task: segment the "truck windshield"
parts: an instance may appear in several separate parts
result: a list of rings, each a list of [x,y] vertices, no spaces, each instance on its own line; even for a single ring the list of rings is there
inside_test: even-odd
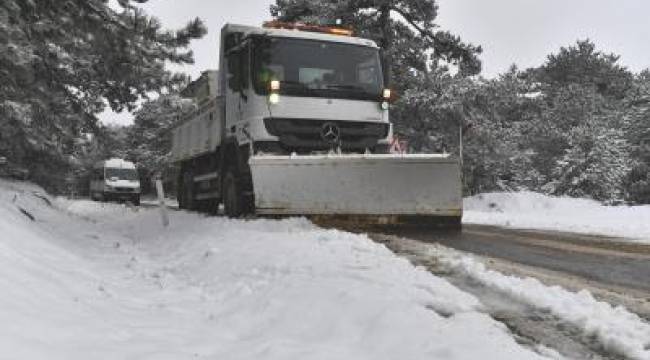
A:
[[[382,73],[378,48],[332,42],[287,38],[259,37],[254,40],[254,49],[253,74],[255,89],[258,94],[267,94],[270,81],[279,80],[281,85],[280,94],[299,96],[370,100],[379,100],[383,87]]]
[[[116,178],[120,180],[132,180],[130,181],[138,180],[138,176],[137,171],[133,169],[111,168],[105,168],[105,178],[107,179]]]

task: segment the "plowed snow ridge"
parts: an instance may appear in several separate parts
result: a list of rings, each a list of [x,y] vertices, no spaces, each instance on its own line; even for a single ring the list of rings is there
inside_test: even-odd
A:
[[[593,200],[564,197],[556,197],[530,192],[517,192],[513,193],[486,193],[464,199],[464,210],[463,222],[472,224],[493,225],[515,228],[551,230],[620,237],[632,242],[650,243],[650,206],[605,206]]]
[[[609,352],[631,359],[645,360],[650,359],[650,324],[621,306],[613,306],[605,302],[596,300],[588,291],[571,292],[558,286],[546,286],[536,279],[508,276],[486,268],[484,264],[470,257],[453,250],[438,247],[430,250],[449,267],[464,274],[488,287],[496,289],[530,305],[549,312],[580,329],[585,338],[594,338]]]

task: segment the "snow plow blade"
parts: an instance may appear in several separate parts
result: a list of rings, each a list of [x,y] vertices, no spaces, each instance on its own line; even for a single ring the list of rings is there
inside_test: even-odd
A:
[[[329,155],[255,156],[250,159],[255,199],[256,213],[262,215],[304,215],[318,222],[333,223],[348,223],[358,225],[428,225],[459,227],[462,214],[462,196],[460,166],[456,159],[447,155],[409,154],[398,154],[384,155],[375,154],[371,155]]]

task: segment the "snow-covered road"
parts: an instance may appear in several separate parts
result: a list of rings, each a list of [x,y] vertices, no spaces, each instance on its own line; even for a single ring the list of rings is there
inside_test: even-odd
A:
[[[518,344],[506,326],[492,319],[477,298],[456,288],[446,280],[417,267],[363,236],[318,228],[303,219],[281,220],[234,221],[179,212],[173,212],[169,229],[161,228],[156,210],[135,210],[115,204],[102,204],[85,201],[54,200],[52,206],[33,194],[41,189],[24,184],[0,182],[0,273],[0,359],[224,359],[434,359],[538,359],[554,352],[542,347]],[[31,221],[19,208],[35,217]]]

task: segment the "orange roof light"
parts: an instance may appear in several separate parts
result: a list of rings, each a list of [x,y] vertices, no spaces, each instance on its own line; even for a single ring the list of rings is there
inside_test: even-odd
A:
[[[329,33],[337,35],[347,36],[351,36],[353,35],[353,31],[351,30],[339,28],[329,28]]]
[[[277,21],[264,22],[263,26],[264,28],[283,29],[296,30],[310,32],[324,33],[343,36],[353,36],[353,31],[349,29],[329,27],[302,23],[292,23]]]

